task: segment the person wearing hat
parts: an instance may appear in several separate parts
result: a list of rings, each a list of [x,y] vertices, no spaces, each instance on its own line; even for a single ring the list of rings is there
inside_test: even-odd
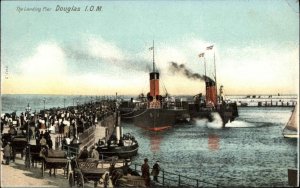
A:
[[[153,180],[157,182],[159,182],[158,179],[157,180],[160,170],[159,161],[155,161],[157,162],[153,165],[153,171],[152,169],[151,175],[153,175]]]
[[[11,126],[10,124],[8,133],[12,135],[16,135],[17,133],[17,132],[14,126],[12,124]]]
[[[8,165],[9,165],[10,160],[12,152],[12,149],[9,141],[6,146],[5,146],[3,151],[4,153],[4,157],[6,161],[5,163]]]
[[[97,160],[99,160],[99,153],[96,149],[95,146],[92,146],[92,149],[91,158],[93,158]]]
[[[3,133],[5,121],[4,118],[1,117],[1,123],[0,121],[1,131],[0,129],[1,135]]]
[[[144,178],[145,182],[145,186],[148,187],[150,186],[150,174],[149,170],[150,168],[148,164],[148,160],[146,157],[144,160],[144,164],[141,166],[142,176]]]
[[[43,147],[47,146],[47,141],[43,135],[40,141],[40,145]]]
[[[78,158],[81,159],[85,160],[89,157],[89,153],[87,149],[87,146],[84,146],[83,150],[81,151]]]

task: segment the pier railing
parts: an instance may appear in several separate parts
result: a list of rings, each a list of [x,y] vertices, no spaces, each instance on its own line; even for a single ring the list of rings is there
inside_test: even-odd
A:
[[[67,156],[75,156],[77,157],[79,153],[79,149],[77,145],[77,147],[75,146],[63,145],[62,148],[62,150],[66,152]]]
[[[158,176],[158,180],[159,180],[161,185],[164,186],[169,187],[198,187],[221,187],[221,186],[215,183],[206,182],[206,181],[198,179],[192,178],[178,174],[161,170]],[[129,166],[134,166],[134,170],[140,173],[141,173],[141,165],[137,164],[132,164]],[[150,168],[150,173],[152,170],[152,168]]]

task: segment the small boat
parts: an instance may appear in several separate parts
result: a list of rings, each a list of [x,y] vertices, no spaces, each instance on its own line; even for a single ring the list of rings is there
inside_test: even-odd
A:
[[[298,133],[299,125],[297,119],[298,112],[298,108],[296,107],[299,105],[296,105],[293,110],[292,114],[289,120],[283,130],[282,133],[285,138],[299,138],[299,131]]]
[[[130,158],[136,155],[137,155],[139,145],[134,136],[133,137],[130,133],[124,134],[123,135],[123,130],[120,123],[120,118],[119,113],[117,113],[116,124],[114,133],[107,141],[103,140],[99,140],[99,141],[96,148],[100,155],[104,158],[115,156],[119,156],[118,157],[123,159]]]
[[[102,154],[104,158],[109,157],[116,156],[119,158],[123,159],[132,158],[132,157],[137,155],[138,149],[139,146],[137,141],[134,138],[134,137],[129,134],[124,134],[123,137],[123,139],[116,143],[110,140],[109,139],[106,145],[103,141],[103,143],[97,146],[97,150],[99,153],[101,157]]]

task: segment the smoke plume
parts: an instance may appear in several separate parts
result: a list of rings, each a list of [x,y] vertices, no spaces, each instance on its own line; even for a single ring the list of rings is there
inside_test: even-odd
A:
[[[206,81],[204,80],[214,81],[211,78],[204,75],[201,75],[197,73],[194,73],[190,70],[183,64],[178,64],[175,62],[170,62],[169,70],[174,74],[178,73],[181,74],[190,79],[197,80]]]
[[[71,59],[76,61],[76,65],[82,65],[83,68],[91,70],[95,69],[101,65],[106,66],[106,65],[111,66],[121,67],[125,69],[135,70],[136,71],[149,72],[151,69],[151,64],[148,60],[141,56],[135,54],[131,54],[123,50],[113,43],[106,41],[101,38],[94,38],[92,37],[85,41],[80,41],[80,40],[76,43],[71,43],[67,45],[62,45],[62,48],[67,58]]]

